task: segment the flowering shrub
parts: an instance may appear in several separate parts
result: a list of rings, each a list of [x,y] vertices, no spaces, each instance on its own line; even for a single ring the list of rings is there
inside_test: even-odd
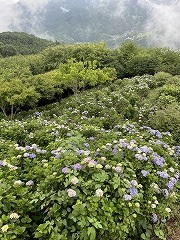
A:
[[[172,204],[176,199],[176,186],[180,177],[177,162],[177,147],[170,146],[171,136],[145,126],[139,128],[136,124],[127,123],[123,125],[117,125],[112,129],[106,130],[97,126],[97,122],[94,123],[94,131],[91,136],[84,134],[84,128],[93,129],[93,124],[89,126],[86,118],[81,119],[78,126],[74,124],[61,124],[65,116],[59,117],[52,121],[45,119],[41,116],[33,120],[36,124],[35,130],[29,128],[30,120],[18,122],[7,122],[17,128],[22,128],[26,135],[21,139],[26,145],[21,145],[14,141],[9,141],[9,134],[5,128],[0,143],[2,149],[0,166],[1,182],[1,206],[0,235],[1,239],[114,239],[141,236],[142,239],[149,239],[153,231],[164,240],[161,224],[165,222],[171,212]],[[46,132],[47,141],[45,145],[38,136],[42,135]],[[68,134],[62,133],[61,129],[66,129]],[[79,114],[80,119],[85,112]],[[4,120],[1,124],[7,125]],[[67,117],[71,113],[67,111]],[[71,114],[73,120],[73,110]]]
[[[89,91],[86,95],[80,96],[75,102],[73,96],[59,104],[55,104],[48,107],[42,112],[36,111],[24,119],[11,121],[5,120],[0,120],[0,202],[0,236],[1,240],[24,239],[28,240],[33,239],[47,240],[66,239],[88,240],[99,239],[125,239],[150,239],[153,234],[161,239],[165,239],[164,225],[173,210],[173,204],[178,196],[178,188],[180,175],[178,161],[180,153],[180,147],[174,145],[174,140],[170,132],[162,131],[144,124],[149,116],[156,116],[158,110],[143,99],[149,90],[149,83],[153,81],[152,77],[145,76],[140,78],[136,77],[119,86],[115,82],[111,93],[109,86],[102,90]],[[130,120],[125,120],[129,113]],[[134,109],[130,114],[130,109]]]

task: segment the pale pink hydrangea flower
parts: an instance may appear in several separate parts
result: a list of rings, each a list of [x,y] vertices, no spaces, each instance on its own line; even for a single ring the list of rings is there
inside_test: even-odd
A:
[[[76,195],[76,191],[72,189],[68,189],[67,192],[69,197],[75,197]]]

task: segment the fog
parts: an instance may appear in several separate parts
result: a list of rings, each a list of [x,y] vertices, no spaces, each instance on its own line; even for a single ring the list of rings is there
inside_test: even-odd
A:
[[[148,13],[146,21],[143,24],[143,30],[148,36],[149,43],[153,44],[157,46],[167,46],[175,48],[179,44],[180,34],[180,1],[176,0],[166,1],[168,0],[88,0],[78,0],[79,4],[83,3],[83,5],[87,4],[92,7],[98,10],[106,12],[106,14],[111,11],[112,15],[112,5],[117,6],[114,8],[113,15],[116,16],[126,18],[126,11],[130,4],[135,4],[142,9]],[[7,31],[24,31],[25,26],[27,28],[27,32],[43,37],[48,38],[54,38],[45,32],[44,33],[40,23],[43,21],[44,15],[47,10],[46,6],[48,3],[57,1],[63,4],[61,9],[66,9],[66,2],[68,6],[72,2],[77,0],[21,0],[0,0],[0,32]],[[22,5],[26,10],[30,17],[28,20],[22,18]]]

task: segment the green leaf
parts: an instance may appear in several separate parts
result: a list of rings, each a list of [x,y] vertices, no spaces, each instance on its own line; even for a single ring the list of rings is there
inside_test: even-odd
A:
[[[88,227],[88,235],[90,238],[90,240],[95,240],[96,238],[96,231],[94,227]]]

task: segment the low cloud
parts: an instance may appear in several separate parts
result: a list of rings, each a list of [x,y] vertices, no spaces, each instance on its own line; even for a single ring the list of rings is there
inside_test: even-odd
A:
[[[14,2],[9,0],[10,1],[4,0],[0,0],[0,7],[1,5],[0,12],[0,32],[7,31],[13,30],[12,29],[12,23],[18,25],[19,19],[21,13],[14,8]]]
[[[145,0],[139,0],[138,3],[142,6],[148,9],[149,13],[145,26],[145,32],[147,32],[148,36],[149,43],[155,45],[159,47],[165,47],[165,46],[174,48],[178,47],[176,46],[180,47],[179,38],[180,40],[180,1],[174,0],[169,1],[153,0],[149,1]]]
[[[180,40],[180,1],[178,0],[107,0],[18,0],[0,0],[0,32],[7,31],[26,31],[33,34],[48,38],[52,38],[43,30],[43,22],[45,18],[46,11],[49,11],[46,7],[50,3],[56,2],[61,4],[63,9],[68,11],[72,9],[65,7],[71,5],[71,3],[76,4],[72,1],[77,1],[78,5],[76,6],[86,5],[93,8],[98,11],[103,12],[115,21],[120,18],[126,19],[128,17],[127,13],[128,7],[137,6],[137,8],[144,9],[146,18],[146,21],[143,26],[143,30],[148,36],[149,44],[155,45],[160,47],[165,46],[174,47],[172,48],[180,47],[179,38]],[[137,14],[140,12],[139,10],[133,14]],[[24,14],[24,10],[26,14]]]

